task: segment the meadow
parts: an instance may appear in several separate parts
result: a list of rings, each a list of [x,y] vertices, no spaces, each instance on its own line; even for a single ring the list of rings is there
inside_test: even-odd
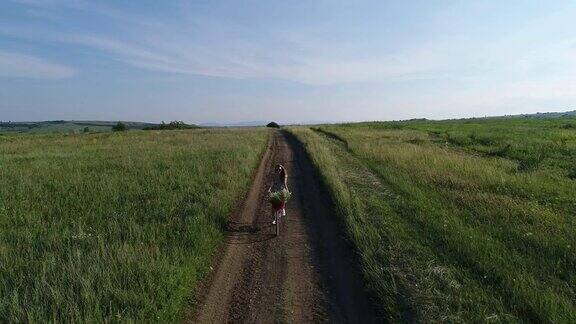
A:
[[[196,284],[208,270],[216,249],[223,239],[227,218],[248,186],[264,150],[267,135],[264,129],[200,129],[180,131],[138,131],[118,133],[63,135],[0,135],[0,322],[92,322],[136,320],[161,321],[177,321],[193,301]]]
[[[290,130],[305,144],[308,153],[319,170],[337,208],[337,214],[359,255],[367,283],[389,321],[508,322],[576,322],[576,168],[576,119],[487,118],[445,121],[418,121],[327,125],[316,127],[295,127]]]

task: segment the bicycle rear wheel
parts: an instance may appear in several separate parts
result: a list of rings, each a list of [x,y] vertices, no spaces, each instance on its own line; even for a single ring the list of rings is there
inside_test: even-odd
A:
[[[279,215],[280,215],[278,211],[276,211],[275,214],[276,231],[276,236],[279,236],[280,232],[280,219]]]

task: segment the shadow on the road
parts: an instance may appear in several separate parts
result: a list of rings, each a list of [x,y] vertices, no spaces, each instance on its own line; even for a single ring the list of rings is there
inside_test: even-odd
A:
[[[273,225],[269,222],[256,222],[252,223],[232,222],[227,222],[226,236],[225,240],[227,244],[248,244],[262,242],[275,238],[276,236],[273,231]]]

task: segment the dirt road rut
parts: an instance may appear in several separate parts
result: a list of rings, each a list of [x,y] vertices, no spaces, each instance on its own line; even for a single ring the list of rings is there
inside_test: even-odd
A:
[[[230,219],[227,240],[211,280],[200,296],[201,303],[192,318],[192,322],[207,323],[268,323],[277,322],[300,323],[312,322],[363,323],[379,322],[371,302],[366,293],[356,265],[357,261],[344,239],[326,194],[322,190],[318,177],[301,144],[290,133],[276,131],[271,134],[268,147],[243,205]],[[287,215],[282,220],[280,236],[276,238],[272,218],[272,214],[267,198],[267,189],[276,163],[282,163],[287,169],[292,197],[286,208]]]

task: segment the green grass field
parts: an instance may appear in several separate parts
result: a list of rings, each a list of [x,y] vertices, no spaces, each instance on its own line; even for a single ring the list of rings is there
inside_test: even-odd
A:
[[[72,135],[0,135],[0,320],[11,322],[42,322],[46,321],[89,322],[137,320],[179,320],[190,303],[196,283],[206,272],[216,248],[222,240],[226,220],[238,199],[246,189],[265,147],[266,133],[264,129],[161,131]]]
[[[322,177],[337,210],[338,217],[358,253],[367,284],[389,321],[450,322],[576,322],[576,119],[490,118],[484,119],[343,124],[289,128],[305,146]],[[263,129],[200,129],[179,131],[136,131],[119,133],[26,135],[10,134],[0,135],[0,321],[179,321],[192,303],[195,286],[207,271],[215,251],[223,238],[227,217],[246,188],[264,150],[267,132]]]
[[[348,124],[311,128],[291,128],[292,132],[303,142],[323,177],[338,208],[338,214],[361,258],[366,280],[389,320],[446,321],[484,322],[495,321],[575,322],[576,315],[576,119],[563,118],[555,119],[493,118],[438,122],[424,121]]]

